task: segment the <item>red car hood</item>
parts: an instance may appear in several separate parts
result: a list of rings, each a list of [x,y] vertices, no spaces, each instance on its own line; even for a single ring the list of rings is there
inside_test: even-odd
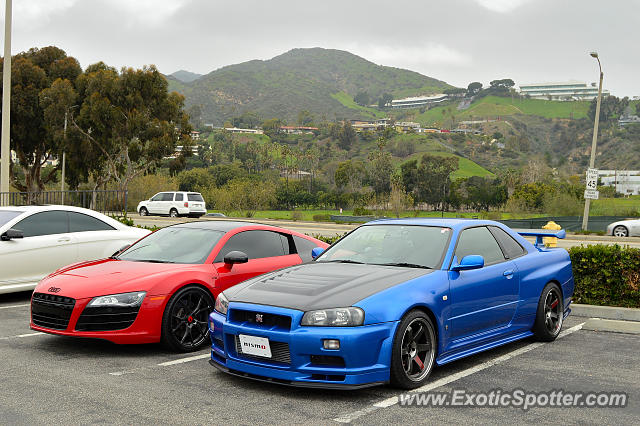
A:
[[[85,262],[68,266],[57,271],[42,280],[36,287],[35,292],[48,293],[79,299],[104,295],[133,291],[151,291],[160,276],[165,278],[168,274],[194,267],[194,265],[139,262],[124,261],[113,259],[105,259],[97,261]],[[61,289],[56,291],[50,291],[51,287]]]

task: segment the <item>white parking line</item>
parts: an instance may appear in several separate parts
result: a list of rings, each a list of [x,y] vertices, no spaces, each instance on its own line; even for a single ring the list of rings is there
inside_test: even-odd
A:
[[[419,388],[407,392],[426,392],[456,381],[463,378],[485,369],[501,363],[544,345],[544,342],[537,342],[513,351],[494,359],[485,362],[481,364],[429,383]],[[394,396],[380,401],[362,409],[333,419],[335,421],[341,423],[349,423],[363,416],[382,408],[387,408],[397,404],[399,400],[399,396]],[[584,323],[581,323],[560,333],[557,339],[560,339],[581,329]]]
[[[14,308],[27,307],[31,305],[28,303],[26,304],[15,305],[5,306],[0,306],[0,309],[12,309]]]
[[[207,352],[206,354],[197,355],[164,362],[156,364],[155,366],[163,367],[175,365],[189,362],[209,358],[211,353]],[[115,372],[111,372],[108,374],[115,376],[120,376],[134,373],[137,371],[147,369],[151,367],[141,367],[135,369]]]
[[[36,332],[34,333],[30,333],[18,335],[4,337],[0,337],[0,340],[5,340],[17,338],[31,337],[34,336],[43,335],[46,333]]]

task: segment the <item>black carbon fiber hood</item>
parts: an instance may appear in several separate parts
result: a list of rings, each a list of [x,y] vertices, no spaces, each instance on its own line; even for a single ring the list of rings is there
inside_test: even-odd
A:
[[[309,310],[350,306],[367,297],[391,287],[432,272],[432,270],[412,268],[371,265],[333,263],[313,263],[313,262],[276,271],[248,280],[225,291],[225,296],[231,301],[277,306],[305,311]]]

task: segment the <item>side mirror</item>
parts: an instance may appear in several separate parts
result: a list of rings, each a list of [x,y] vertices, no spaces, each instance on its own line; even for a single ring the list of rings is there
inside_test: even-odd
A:
[[[320,247],[316,247],[312,249],[311,254],[313,259],[315,259],[319,256],[324,252],[324,249]]]
[[[224,263],[227,265],[231,266],[235,264],[247,263],[249,259],[246,253],[239,251],[231,251],[224,256]]]
[[[23,231],[15,229],[10,229],[3,233],[0,237],[2,241],[8,241],[14,239],[20,239],[24,237]]]
[[[469,270],[482,268],[484,265],[484,260],[482,256],[478,255],[468,255],[463,257],[459,264],[453,265],[451,269],[454,271]]]

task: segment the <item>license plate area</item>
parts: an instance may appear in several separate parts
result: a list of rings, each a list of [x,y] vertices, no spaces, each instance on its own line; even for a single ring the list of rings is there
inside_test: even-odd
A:
[[[238,336],[240,343],[240,348],[243,354],[251,355],[266,358],[271,358],[272,356],[271,350],[268,338],[239,334]]]

